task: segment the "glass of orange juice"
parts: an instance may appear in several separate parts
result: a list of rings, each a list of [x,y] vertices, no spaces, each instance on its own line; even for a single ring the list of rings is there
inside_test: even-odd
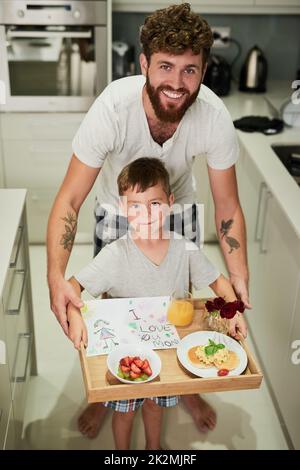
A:
[[[172,324],[176,326],[187,326],[193,321],[194,313],[194,308],[191,298],[186,298],[180,299],[172,298],[168,309],[167,316],[167,320]]]

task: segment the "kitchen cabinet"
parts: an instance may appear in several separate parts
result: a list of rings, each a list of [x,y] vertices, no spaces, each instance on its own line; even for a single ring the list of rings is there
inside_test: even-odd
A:
[[[0,194],[0,215],[4,218],[9,210],[13,211],[11,218],[7,221],[5,229],[1,235],[1,259],[3,263],[1,268],[0,305],[0,339],[6,350],[5,358],[0,359],[0,374],[1,380],[0,395],[1,399],[0,412],[0,449],[17,449],[21,447],[24,414],[30,374],[36,374],[36,360],[31,289],[27,229],[25,198],[25,191],[1,189]],[[9,258],[5,273],[5,262]],[[15,201],[18,197],[18,206]],[[10,241],[13,236],[13,245]]]
[[[300,5],[299,0],[217,0],[191,0],[190,3],[194,11],[204,14],[210,13],[223,14],[229,13],[246,14],[277,14],[275,13],[281,14],[300,13]],[[112,11],[134,12],[133,13],[139,12],[150,13],[157,9],[164,8],[170,5],[172,3],[161,0],[152,0],[141,2],[138,0],[112,0]]]
[[[295,6],[300,6],[300,0],[255,0],[255,4],[258,6],[280,6],[284,7]]]
[[[246,221],[247,233],[248,258],[250,274],[250,299],[253,306],[252,310],[247,312],[247,317],[252,336],[266,376],[271,386],[281,412],[285,409],[284,389],[292,386],[286,372],[287,366],[287,358],[290,354],[291,332],[295,309],[295,304],[299,291],[300,269],[300,245],[298,237],[276,198],[257,169],[250,155],[242,148],[243,155],[242,166],[242,183],[240,187],[240,198]],[[295,395],[290,405],[293,409],[296,405],[300,389],[298,387],[297,400]],[[290,433],[290,423],[286,421],[287,428]]]
[[[1,127],[0,129],[0,188],[3,188],[4,186],[4,166],[3,157],[2,144]]]
[[[192,7],[197,5],[202,6],[233,6],[231,5],[238,6],[243,6],[250,5],[250,6],[254,5],[254,0],[192,0],[189,2],[192,6]]]
[[[300,410],[299,406],[300,384],[300,286],[299,284],[298,294],[295,305],[290,338],[288,344],[288,352],[284,359],[281,384],[278,389],[278,399],[281,404],[281,411],[295,448],[300,450]]]
[[[7,361],[6,346],[6,342],[4,324],[4,319],[2,314],[0,314],[0,349],[1,353],[0,360],[0,421],[0,449],[3,447],[6,439],[7,427],[7,423],[9,422],[9,418],[11,405],[11,389],[9,369]]]
[[[6,188],[28,188],[28,199],[27,203],[29,224],[28,228],[29,234],[29,242],[34,243],[44,243],[46,239],[46,233],[48,217],[56,195],[65,175],[72,153],[71,142],[85,114],[77,113],[6,113],[1,115],[0,119],[2,136],[3,160]],[[76,242],[91,242],[93,238],[94,216],[93,218],[95,192],[93,188],[80,210]]]

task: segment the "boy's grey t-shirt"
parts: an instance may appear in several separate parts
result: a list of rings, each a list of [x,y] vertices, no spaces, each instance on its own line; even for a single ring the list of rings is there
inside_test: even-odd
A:
[[[112,298],[128,297],[165,296],[173,295],[178,298],[188,297],[190,280],[197,290],[206,287],[217,279],[220,273],[212,264],[200,249],[192,242],[183,238],[179,239],[171,238],[167,253],[160,265],[156,265],[141,252],[129,235],[105,246],[93,260],[75,276],[78,281],[92,296],[97,297],[105,292]]]

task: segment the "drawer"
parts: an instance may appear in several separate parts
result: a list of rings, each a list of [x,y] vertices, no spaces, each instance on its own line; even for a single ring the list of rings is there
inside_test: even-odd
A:
[[[12,404],[9,411],[7,426],[6,425],[6,430],[5,437],[3,445],[3,450],[15,450],[16,448],[15,433],[15,422]]]
[[[34,141],[17,140],[13,141],[3,141],[5,175],[7,187],[20,188],[50,188],[58,190],[62,182],[72,155],[71,141]]]
[[[3,113],[1,116],[1,127],[3,140],[57,140],[66,140],[71,141],[78,129],[86,113]]]
[[[11,396],[10,377],[8,364],[0,364],[0,424],[0,450],[3,449],[6,435],[7,426],[9,419],[9,414],[11,403]]]
[[[13,410],[15,421],[15,435],[17,448],[20,448],[20,443],[22,439],[24,416],[30,376],[31,360],[31,355],[33,340],[32,333],[25,328],[20,328],[18,332],[17,341],[18,344],[16,354],[16,360],[14,366],[14,372],[12,386],[12,398]]]
[[[29,321],[28,298],[28,281],[29,273],[22,271],[17,275],[19,276],[18,285],[18,299],[14,310],[5,310],[5,330],[7,354],[7,359],[10,371],[11,381],[13,382],[12,376],[16,375],[15,367],[16,369],[18,349],[20,341],[19,335],[29,333]]]
[[[24,215],[21,219],[17,232],[14,243],[10,260],[10,266],[8,270],[5,285],[2,296],[3,300],[4,314],[9,313],[14,314],[18,307],[20,303],[22,285],[20,285],[21,275],[20,273],[25,270],[26,264],[25,245],[24,234],[25,220],[24,222]]]

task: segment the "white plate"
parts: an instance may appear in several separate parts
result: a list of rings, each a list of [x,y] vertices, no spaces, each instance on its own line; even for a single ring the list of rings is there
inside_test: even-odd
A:
[[[161,370],[161,360],[159,356],[156,352],[151,349],[147,347],[142,345],[126,344],[121,344],[112,351],[110,353],[107,357],[107,364],[108,368],[113,375],[120,381],[127,384],[139,384],[146,383],[152,380],[158,376]],[[149,363],[152,370],[152,374],[147,380],[141,381],[133,381],[127,380],[122,378],[117,375],[118,371],[119,363],[122,358],[127,356],[138,356],[142,359],[147,359]]]
[[[245,369],[248,363],[246,352],[238,342],[232,338],[223,334],[213,331],[200,331],[189,334],[182,339],[177,348],[177,356],[181,364],[190,372],[200,377],[218,377],[217,373],[218,371],[217,367],[205,368],[195,367],[189,360],[188,356],[188,352],[190,348],[197,346],[207,345],[210,339],[217,343],[223,343],[227,349],[236,353],[240,360],[238,367],[229,372],[228,376],[236,376],[241,374]]]

